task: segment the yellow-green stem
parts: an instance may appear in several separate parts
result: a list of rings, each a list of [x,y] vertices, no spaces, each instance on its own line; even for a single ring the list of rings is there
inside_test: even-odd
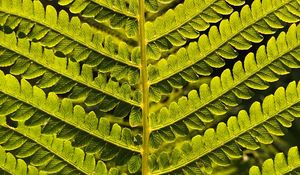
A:
[[[143,140],[142,161],[142,175],[146,175],[150,174],[148,162],[149,150],[149,139],[150,133],[148,117],[149,111],[149,86],[147,72],[147,65],[146,52],[145,31],[144,25],[145,23],[145,18],[144,13],[145,15],[144,6],[144,0],[139,0],[139,37],[141,53],[141,78],[143,98],[142,103],[142,114],[143,134]]]

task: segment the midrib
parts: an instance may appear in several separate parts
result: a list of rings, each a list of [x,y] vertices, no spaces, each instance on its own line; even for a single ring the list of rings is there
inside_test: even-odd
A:
[[[142,114],[143,136],[143,140],[142,153],[141,151],[142,157],[142,174],[145,175],[150,175],[148,159],[149,155],[149,145],[150,147],[149,140],[150,136],[149,119],[148,120],[149,112],[149,85],[147,71],[147,64],[146,51],[145,30],[145,19],[144,0],[139,0],[139,16],[138,20],[139,28],[139,40],[141,55],[141,63],[140,67],[141,75],[141,80],[140,84],[142,89],[143,96],[142,105]]]

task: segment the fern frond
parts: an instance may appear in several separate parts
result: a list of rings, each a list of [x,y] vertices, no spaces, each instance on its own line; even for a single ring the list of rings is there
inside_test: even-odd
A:
[[[129,0],[115,1],[111,0],[107,1],[101,0],[59,0],[57,4],[64,6],[68,6],[71,13],[78,14],[85,18],[91,18],[97,22],[102,23],[109,20],[109,27],[118,29],[121,28],[125,29],[126,36],[132,37],[136,35],[138,30],[137,18],[138,8],[138,0]]]
[[[225,63],[223,58],[232,59],[237,57],[236,49],[243,50],[248,49],[252,46],[251,42],[257,43],[262,41],[263,37],[261,34],[272,34],[278,29],[283,27],[282,22],[291,23],[299,21],[300,11],[296,10],[300,8],[298,0],[280,1],[272,1],[272,5],[268,3],[268,0],[264,0],[261,2],[258,0],[254,0],[251,10],[248,5],[247,5],[242,8],[241,13],[235,12],[231,15],[229,20],[224,20],[220,23],[219,30],[216,26],[211,27],[208,35],[202,35],[197,42],[191,42],[187,48],[181,48],[175,55],[171,55],[168,59],[163,59],[156,64],[158,65],[150,65],[148,70],[151,87],[150,88],[152,99],[156,101],[159,100],[161,95],[170,93],[174,87],[181,87],[188,82],[192,82],[198,80],[199,75],[209,76],[212,71],[212,67],[217,68],[224,66]],[[269,8],[262,8],[266,6]]]
[[[198,135],[193,137],[189,142],[184,142],[168,154],[168,152],[163,152],[158,155],[153,154],[151,159],[152,163],[153,174],[163,174],[170,173],[175,171],[179,174],[186,172],[197,174],[201,174],[207,171],[211,171],[211,166],[213,163],[220,166],[226,166],[230,164],[230,160],[242,157],[241,156],[241,147],[252,150],[259,148],[259,143],[266,144],[270,144],[273,140],[271,135],[280,136],[284,134],[281,130],[281,126],[290,127],[295,117],[300,117],[300,83],[290,82],[285,90],[283,87],[278,88],[274,94],[268,96],[264,99],[262,104],[258,102],[253,103],[250,108],[249,114],[244,110],[240,111],[237,117],[232,117],[227,121],[227,125],[221,121],[215,130],[211,128],[205,131],[203,136]]]
[[[300,48],[300,38],[299,34],[300,30],[300,26],[291,25],[287,33],[281,32],[276,40],[273,36],[268,42],[266,46],[260,46],[256,53],[255,57],[253,53],[249,53],[245,58],[244,65],[239,60],[234,66],[232,72],[228,69],[222,72],[221,77],[214,77],[211,81],[209,85],[205,84],[201,85],[199,89],[199,93],[195,90],[191,91],[187,97],[181,97],[177,103],[172,102],[168,108],[162,108],[158,114],[152,114],[150,119],[152,131],[151,138],[156,141],[154,145],[160,144],[163,140],[164,132],[169,131],[170,134],[173,133],[173,137],[168,137],[170,141],[171,138],[175,139],[175,135],[186,135],[193,130],[202,130],[206,129],[207,125],[217,119],[217,117],[225,114],[240,103],[241,99],[250,99],[253,95],[250,89],[263,90],[268,88],[270,83],[278,80],[281,75],[289,74],[291,68],[300,68],[300,58],[298,53]],[[176,128],[181,128],[178,132]]]
[[[78,62],[83,62],[94,67],[98,66],[99,71],[107,71],[104,65],[117,65],[127,69],[137,70],[139,61],[135,54],[131,54],[130,47],[125,43],[113,37],[95,30],[86,24],[81,24],[79,18],[73,17],[69,22],[69,16],[64,10],[60,11],[58,15],[54,7],[48,5],[45,10],[39,1],[25,0],[21,2],[18,0],[13,0],[13,2],[4,1],[1,5],[0,10],[2,20],[0,26],[3,26],[7,30],[15,30],[19,37],[26,37],[33,41],[37,41],[47,48],[51,48],[54,50],[55,54],[62,57],[67,56]],[[12,2],[14,5],[10,6]],[[133,52],[138,52],[137,50]]]
[[[68,5],[72,13],[79,13],[84,12],[81,14],[85,17],[95,17],[93,16],[85,16],[87,13],[92,15],[98,11],[98,15],[101,9],[105,11],[109,10],[113,11],[111,13],[115,12],[124,15],[122,16],[127,16],[133,18],[137,18],[138,8],[138,1],[136,0],[126,0],[122,1],[104,0],[59,0],[57,4],[64,6]],[[100,7],[92,7],[96,5],[99,6]],[[103,7],[102,9],[98,8]],[[90,8],[87,7],[91,6],[90,7]]]
[[[9,74],[5,75],[1,71],[0,78],[2,83],[0,86],[2,107],[1,105],[1,115],[8,115],[12,120],[19,121],[25,121],[25,125],[28,127],[39,126],[43,125],[42,133],[49,134],[57,134],[59,138],[74,139],[74,144],[80,147],[96,147],[98,150],[105,146],[105,149],[111,148],[118,152],[119,149],[126,149],[135,152],[139,152],[139,146],[136,146],[133,141],[133,134],[129,128],[122,128],[116,123],[112,127],[107,119],[103,118],[98,119],[94,112],[85,113],[84,109],[80,106],[77,105],[73,107],[72,102],[67,99],[60,100],[53,92],[49,93],[47,97],[43,91],[37,87],[32,87],[26,80],[22,79],[20,84],[15,77]],[[95,146],[96,143],[99,146]]]
[[[220,0],[212,0],[208,1],[202,0],[188,0],[177,6],[174,10],[172,9],[168,10],[165,14],[160,17],[156,18],[154,22],[146,22],[145,27],[146,39],[148,43],[147,46],[147,58],[157,60],[161,57],[161,51],[170,49],[173,46],[181,46],[185,44],[187,39],[193,39],[198,37],[200,31],[204,31],[209,27],[209,23],[216,23],[222,19],[222,15],[226,15],[230,14],[234,10],[227,4],[236,5],[240,5],[244,4],[244,0],[233,0],[235,1],[227,0],[228,1]]]
[[[79,149],[75,150],[70,144],[65,144],[61,141],[56,140],[51,137],[46,138],[46,137],[41,136],[39,142],[44,142],[44,144],[35,142],[36,139],[29,138],[27,135],[16,132],[11,128],[0,126],[0,137],[6,139],[2,139],[0,143],[2,149],[4,149],[6,153],[12,153],[16,158],[21,159],[30,159],[30,165],[37,167],[38,171],[42,172],[46,174],[55,173],[59,173],[63,174],[66,170],[76,174],[79,173],[86,173],[92,170],[84,171],[78,167],[81,159],[84,160],[84,155],[83,151]],[[64,157],[57,156],[56,151],[52,148],[52,150],[46,149],[47,147],[54,147],[53,143],[54,144],[60,144],[56,145],[56,149],[62,148],[60,149],[67,152],[65,153],[74,153],[68,155],[69,160]],[[92,159],[89,163],[95,162],[93,155],[87,158]],[[40,133],[36,133],[35,136],[39,136]],[[76,156],[75,159],[72,160],[72,156]],[[76,159],[79,160],[76,166]],[[20,174],[24,174],[21,171]],[[44,146],[48,144],[49,146]],[[81,155],[79,152],[81,151]],[[71,164],[70,159],[72,162]]]
[[[277,154],[273,160],[268,158],[281,150],[288,150],[299,128],[295,119],[300,117],[300,81],[297,75],[300,70],[300,0],[106,0],[0,0],[0,174],[27,175],[44,175],[48,174],[75,175],[87,174],[92,175],[144,175],[173,174],[177,175],[232,174],[244,174],[248,171],[251,175],[288,174],[300,172],[300,155],[296,147],[291,148],[287,158],[281,153]],[[293,136],[286,135],[284,141],[278,137],[284,135],[291,130]],[[251,165],[259,165],[266,160],[261,167]]]
[[[19,87],[16,86],[18,81],[9,75],[4,78],[2,74],[1,78],[1,82],[6,82],[4,86],[3,83],[0,91],[11,95],[1,94],[1,115],[5,115],[13,120],[24,122],[26,128],[42,125],[41,132],[44,134],[56,134],[59,139],[72,140],[72,145],[75,147],[79,147],[85,150],[85,152],[92,154],[99,154],[100,160],[104,161],[117,160],[133,160],[132,162],[136,164],[141,159],[137,159],[136,153],[140,151],[139,146],[134,144],[132,132],[127,128],[121,128],[119,125],[115,124],[111,127],[109,122],[103,118],[98,121],[94,113],[85,114],[83,108],[76,106],[73,108],[71,103],[64,99],[59,105],[56,95],[49,93],[47,100],[42,91],[35,87],[30,89],[30,85],[23,80]],[[6,85],[9,86],[7,90],[3,90]],[[18,100],[10,96],[18,96]],[[116,167],[109,171],[117,171]],[[27,97],[33,100],[23,100]],[[131,169],[128,171],[139,171],[135,169]],[[15,93],[14,95],[10,94]]]
[[[297,147],[293,147],[289,149],[287,159],[283,153],[277,153],[274,160],[270,159],[267,160],[263,163],[261,171],[257,166],[252,166],[249,172],[250,175],[262,175],[279,174],[277,175],[284,174],[299,174],[300,172],[300,161],[299,152]]]
[[[13,154],[8,152],[8,154],[0,145],[0,169],[4,170],[3,171],[3,172],[0,171],[1,174],[6,175],[15,175],[24,174],[24,172],[28,172],[28,174],[37,175],[39,174],[38,170],[36,167],[26,164],[26,162],[24,160],[16,158]],[[43,173],[40,174],[43,175]]]
[[[44,168],[51,164],[50,159],[53,163],[53,161],[59,159],[60,166],[64,166],[60,171],[56,169],[56,173],[63,174],[75,174],[76,170],[80,174],[105,174],[110,170],[102,160],[96,160],[93,154],[90,154],[88,149],[86,149],[87,153],[85,153],[82,149],[73,147],[71,144],[71,142],[59,139],[52,135],[47,135],[41,134],[41,128],[37,127],[29,128],[21,124],[16,128],[10,128],[9,130],[4,124],[0,130],[4,132],[0,132],[2,138],[12,138],[12,132],[14,132],[15,138],[10,140],[19,141],[23,140],[26,142],[21,145],[16,142],[10,142],[10,147],[15,148],[7,150],[14,154],[17,158],[26,159],[30,158],[30,164],[38,167],[40,171],[45,172]],[[4,142],[1,142],[2,148],[7,149],[7,143],[9,143],[9,139]],[[3,129],[7,128],[7,130]],[[40,160],[37,158],[41,158]],[[38,162],[35,160],[39,160]]]
[[[135,113],[136,117],[140,119],[139,96],[140,98],[139,92],[132,92],[130,86],[126,83],[120,85],[117,82],[110,80],[107,83],[105,75],[104,78],[100,73],[94,80],[92,70],[89,66],[83,65],[81,70],[79,69],[80,65],[75,62],[69,61],[55,57],[52,51],[45,49],[43,50],[39,44],[35,43],[30,44],[27,40],[21,39],[16,42],[15,34],[5,34],[0,31],[0,51],[0,59],[1,57],[0,67],[7,67],[12,75],[20,75],[25,79],[35,79],[38,87],[49,90],[57,94],[64,94],[69,93],[68,98],[77,103],[83,103],[89,107],[96,106],[98,110],[105,112],[112,111],[118,117],[124,117],[131,113]],[[138,125],[137,121],[130,117],[130,122],[133,126]]]

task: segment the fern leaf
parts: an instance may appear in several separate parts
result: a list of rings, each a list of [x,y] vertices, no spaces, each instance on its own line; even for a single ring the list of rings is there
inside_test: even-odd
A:
[[[109,21],[109,27],[118,29],[121,28],[125,29],[125,33],[130,37],[136,36],[138,29],[137,17],[138,7],[138,1],[136,0],[117,1],[91,0],[59,0],[58,3],[59,5],[66,6],[70,9],[70,13],[79,14],[83,17],[89,19],[93,19],[97,22],[102,23]]]
[[[173,46],[181,46],[185,44],[187,39],[193,39],[198,38],[199,32],[204,31],[209,27],[209,23],[216,23],[222,19],[221,15],[226,15],[231,14],[233,10],[227,3],[234,5],[240,5],[244,4],[244,1],[218,1],[214,0],[208,1],[202,1],[190,0],[188,1],[184,1],[184,3],[178,5],[174,10],[170,10],[160,17],[156,18],[155,21],[146,23],[145,29],[147,34],[146,37],[148,42],[147,49],[147,54],[148,58],[156,60],[160,58],[161,51],[170,49]],[[181,15],[183,11],[186,15]]]
[[[58,97],[51,93],[49,93],[47,99],[41,90],[35,87],[30,87],[29,83],[23,80],[21,84],[19,85],[17,80],[10,75],[4,77],[2,72],[1,81],[6,84],[1,84],[2,88],[0,88],[2,92],[0,99],[1,99],[1,115],[5,115],[21,124],[20,122],[24,122],[25,128],[38,126],[42,133],[46,135],[51,135],[56,134],[59,139],[70,140],[72,141],[72,146],[83,149],[90,154],[99,154],[100,158],[99,168],[96,167],[97,171],[103,172],[106,168],[104,163],[100,163],[103,161],[117,160],[116,163],[122,165],[127,162],[125,161],[137,156],[136,155],[140,150],[133,139],[134,136],[128,128],[122,128],[116,124],[110,127],[110,122],[103,118],[98,121],[93,111],[88,114],[85,114],[84,109],[79,106],[72,107],[72,104],[67,100],[58,101]],[[119,170],[115,168],[113,168],[108,171],[114,171]],[[37,134],[40,132],[35,131],[32,133]],[[23,100],[27,98],[33,99],[31,100]],[[7,83],[10,87],[5,87]],[[12,98],[12,96],[16,97],[19,99]],[[39,138],[36,134],[35,138]],[[139,161],[135,159],[134,162]],[[45,140],[49,141],[49,138]]]
[[[66,170],[71,171],[75,173],[88,173],[83,171],[74,164],[70,163],[61,157],[55,156],[56,151],[52,152],[54,150],[48,150],[42,145],[37,143],[25,136],[13,131],[12,129],[6,128],[1,126],[0,130],[1,137],[8,138],[1,142],[1,148],[10,153],[14,154],[16,158],[23,160],[26,158],[30,159],[30,165],[36,166],[38,170],[44,173],[62,173],[66,171]],[[51,142],[51,137],[47,139],[44,138],[46,144],[57,144],[57,142]],[[83,158],[79,153],[74,151],[75,155]],[[64,150],[70,152],[67,148],[72,148],[73,147],[65,147]],[[27,171],[21,170],[19,173],[21,174]],[[64,144],[59,144],[62,146]],[[71,149],[71,153],[73,150]]]
[[[110,10],[114,12],[116,12],[129,17],[136,18],[136,16],[138,12],[138,4],[137,0],[126,0],[122,2],[118,1],[114,1],[94,0],[80,0],[82,1],[76,0],[59,0],[58,4],[65,6],[65,5],[69,5],[70,11],[73,13],[77,13],[84,12],[83,16],[86,17],[84,14],[85,14],[90,11],[96,12],[93,11],[97,11],[99,15],[99,9],[94,7],[94,8],[89,9],[86,7],[93,5],[95,6],[96,4],[100,7],[104,7],[105,8],[104,12],[106,10]],[[87,16],[89,17],[95,17],[93,16]]]
[[[287,159],[283,153],[277,153],[274,160],[270,159],[267,160],[263,163],[261,171],[257,166],[252,166],[249,172],[250,175],[259,175],[278,174],[299,174],[300,162],[299,152],[297,147],[293,147],[289,149]]]
[[[212,71],[211,67],[218,68],[224,66],[225,63],[223,58],[230,59],[236,58],[237,54],[235,48],[241,50],[249,49],[252,45],[251,42],[257,43],[262,41],[263,37],[261,34],[272,34],[279,28],[283,27],[282,21],[283,22],[292,23],[299,20],[299,14],[297,10],[290,10],[289,6],[299,9],[299,3],[295,0],[274,2],[272,6],[261,12],[262,6],[266,5],[265,1],[254,0],[251,10],[248,5],[247,5],[242,8],[241,13],[235,12],[231,15],[229,20],[222,20],[218,29],[214,26],[210,28],[208,35],[201,35],[198,42],[191,42],[186,49],[182,48],[174,55],[169,56],[167,59],[163,59],[158,62],[157,65],[150,65],[148,70],[151,87],[150,90],[153,100],[158,101],[161,95],[170,93],[173,87],[181,87],[188,82],[193,82],[197,80],[199,75],[208,76]],[[275,24],[271,22],[274,18],[278,19]]]
[[[103,118],[98,119],[94,112],[86,113],[82,107],[77,105],[74,108],[70,100],[64,99],[61,102],[58,97],[53,93],[49,93],[47,97],[43,91],[36,87],[32,87],[27,81],[23,79],[20,84],[16,78],[11,75],[4,75],[2,71],[0,77],[2,83],[0,88],[2,105],[0,111],[2,115],[8,115],[12,120],[19,121],[24,121],[27,127],[42,126],[42,133],[47,134],[58,134],[58,138],[64,138],[68,140],[72,139],[74,140],[73,145],[79,147],[95,147],[106,149],[112,148],[116,151],[113,156],[117,155],[119,149],[126,149],[135,152],[139,152],[138,146],[134,145],[132,132],[127,128],[122,128],[116,124],[110,127],[110,123],[107,119]],[[62,134],[64,130],[71,130],[71,135]],[[24,112],[24,108],[27,115],[22,115]],[[106,156],[112,156],[110,153],[109,155]],[[97,143],[98,146],[94,145]]]
[[[266,46],[260,46],[255,57],[253,53],[249,53],[245,58],[244,65],[239,61],[234,65],[232,73],[228,68],[223,72],[220,77],[214,77],[211,81],[209,86],[206,84],[201,85],[199,89],[199,93],[195,90],[191,91],[187,97],[180,98],[177,103],[174,102],[170,104],[169,108],[162,108],[158,114],[151,114],[151,127],[153,132],[151,136],[162,142],[164,137],[163,136],[164,131],[168,130],[175,134],[177,134],[172,125],[175,125],[186,130],[182,135],[187,135],[189,130],[205,130],[209,124],[217,119],[217,117],[226,114],[231,108],[240,104],[240,99],[250,99],[253,95],[250,89],[264,90],[268,88],[270,83],[278,80],[280,75],[284,75],[289,73],[291,68],[299,68],[300,66],[299,58],[298,54],[300,47],[298,32],[300,31],[300,27],[295,25],[291,25],[287,33],[281,32],[276,40],[273,36],[268,42]],[[157,140],[155,146],[160,144]],[[175,137],[167,137],[171,138],[175,139]]]
[[[231,14],[233,10],[227,3],[234,5],[240,5],[245,4],[243,0],[234,1],[214,0],[207,1],[201,0],[191,0],[187,1],[184,1],[184,3],[180,4],[173,10],[168,10],[165,14],[160,17],[156,18],[154,22],[147,22],[145,26],[146,39],[148,43],[147,48],[147,55],[149,59],[159,60],[161,51],[170,49],[173,46],[181,46],[185,44],[187,39],[194,39],[198,37],[200,31],[205,31],[209,27],[209,23],[216,23],[222,19],[221,15],[226,15]],[[186,15],[181,15],[183,11]]]
[[[1,4],[0,10],[3,19],[0,26],[4,26],[8,30],[17,30],[18,36],[26,37],[34,41],[39,41],[43,46],[54,49],[56,55],[64,57],[67,56],[78,62],[83,62],[91,66],[96,67],[101,71],[105,72],[109,71],[103,66],[108,64],[112,65],[121,66],[129,70],[137,71],[138,64],[137,66],[138,60],[132,59],[130,48],[127,44],[116,39],[112,36],[104,36],[108,34],[94,31],[89,25],[81,24],[79,18],[73,17],[69,22],[69,15],[64,11],[60,11],[58,15],[56,11],[52,6],[48,6],[45,10],[39,1],[26,0],[20,3],[18,0],[13,1],[14,6],[12,6],[6,1]],[[39,19],[44,16],[46,17],[43,19]],[[64,30],[67,28],[72,30]]]
[[[24,172],[28,172],[28,174],[36,175],[40,174],[39,173],[37,169],[36,167],[26,164],[26,162],[25,161],[21,159],[17,159],[13,154],[8,152],[8,154],[0,145],[0,156],[1,154],[0,161],[0,169],[1,169],[5,172],[1,172],[1,174],[5,174],[3,175],[10,174],[15,175],[24,174]],[[41,175],[46,174],[44,173],[40,173]]]
[[[1,58],[0,67],[9,67],[10,73],[14,75],[20,75],[26,79],[31,79],[35,78],[37,86],[41,88],[50,90],[58,94],[64,94],[69,93],[68,97],[74,102],[82,102],[91,107],[96,106],[101,111],[105,112],[113,110],[117,117],[123,117],[128,115],[130,111],[136,114],[140,113],[139,105],[139,92],[131,92],[130,86],[127,84],[123,84],[120,88],[118,83],[110,80],[106,83],[106,77],[102,77],[100,73],[94,80],[92,73],[92,69],[84,64],[80,71],[78,63],[70,61],[67,63],[65,59],[57,59],[52,52],[46,49],[43,50],[41,46],[35,43],[30,44],[27,40],[19,39],[17,44],[14,34],[6,35],[2,32],[0,32],[0,36],[4,39],[0,41],[0,50],[2,50],[0,57]],[[133,125],[139,125],[135,123],[130,120]],[[140,115],[136,117],[140,118]],[[107,104],[109,103],[111,107]]]
[[[185,142],[169,153],[167,152],[152,154],[152,161],[153,174],[164,174],[176,171],[181,172],[188,172],[196,174],[203,173],[207,171],[211,171],[211,167],[212,163],[222,166],[226,166],[230,164],[230,160],[238,158],[241,156],[240,146],[241,147],[252,150],[259,148],[259,143],[266,144],[270,144],[273,140],[271,135],[284,135],[280,128],[280,124],[288,128],[295,117],[300,117],[299,109],[300,95],[299,97],[300,88],[300,84],[296,85],[296,82],[290,82],[286,89],[282,87],[278,88],[274,94],[268,96],[264,99],[262,104],[258,102],[253,103],[250,108],[249,114],[244,110],[240,111],[237,117],[232,117],[227,121],[227,125],[221,121],[215,130],[211,128],[205,131],[204,136],[197,135],[192,138],[190,142]],[[162,156],[167,157],[166,159],[161,159]],[[175,157],[179,155],[183,155],[180,157]]]
[[[51,135],[50,136],[41,134],[41,128],[37,127],[31,128],[26,127],[23,125],[19,126],[16,128],[12,128],[8,129],[5,125],[1,129],[1,137],[10,138],[10,139],[1,143],[2,148],[12,153],[18,158],[23,159],[30,158],[30,164],[37,166],[40,172],[50,173],[54,173],[67,174],[71,173],[86,174],[98,174],[102,172],[108,172],[107,167],[102,160],[96,161],[94,155],[84,153],[80,148],[76,148],[71,145],[71,142],[58,139]],[[13,149],[7,150],[7,145],[10,144],[10,145],[17,144],[17,142],[11,143],[12,137],[18,141],[27,138],[23,144],[18,146]],[[61,165],[55,166],[56,161]]]
[[[0,0],[0,174],[38,174],[42,175],[51,174],[73,175],[86,174],[96,175],[153,174],[201,175],[206,174],[241,174],[240,168],[233,170],[237,161],[243,159],[242,164],[247,163],[247,170],[252,174],[286,174],[298,172],[300,168],[298,148],[292,148],[287,158],[281,153],[276,155],[274,160],[268,159],[269,153],[255,155],[261,150],[273,148],[273,139],[284,135],[294,123],[295,118],[300,118],[300,82],[297,74],[300,67],[300,0],[185,0]],[[252,166],[259,159],[267,160],[262,167]],[[254,157],[242,157],[253,153]]]

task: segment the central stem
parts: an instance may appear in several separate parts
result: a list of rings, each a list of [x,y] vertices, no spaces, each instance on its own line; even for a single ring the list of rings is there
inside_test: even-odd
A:
[[[147,71],[146,47],[145,36],[145,18],[144,13],[145,15],[144,4],[144,0],[139,0],[139,40],[141,55],[141,78],[143,98],[142,103],[142,114],[143,134],[143,141],[142,162],[142,175],[146,175],[150,174],[148,162],[149,150],[149,143],[150,131],[148,118],[149,112],[149,87]]]

